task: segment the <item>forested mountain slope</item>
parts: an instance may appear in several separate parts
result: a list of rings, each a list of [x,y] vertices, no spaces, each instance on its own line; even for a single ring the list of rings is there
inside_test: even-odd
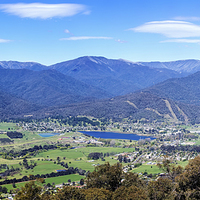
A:
[[[5,91],[9,93],[25,100],[39,105],[48,106],[64,105],[66,104],[84,101],[97,98],[106,98],[110,95],[100,89],[88,85],[77,80],[73,78],[60,73],[58,71],[54,70],[33,71],[25,69],[0,69],[0,85],[3,91]]]
[[[48,109],[50,108],[43,109],[40,113],[36,112],[34,114],[40,117],[61,115],[62,116],[73,116],[82,115],[91,116],[99,118],[106,118],[116,120],[120,120],[128,117],[132,119],[139,119],[139,120],[143,119],[151,121],[154,120],[161,120],[168,119],[173,121],[194,122],[200,122],[200,107],[195,106],[191,105],[186,105],[181,103],[175,102],[169,99],[156,96],[149,93],[143,92],[135,93],[127,95],[117,97],[105,100],[98,100],[91,102],[87,102],[83,103],[75,104],[59,107]]]
[[[178,101],[185,103],[190,104],[200,105],[200,71],[186,77],[180,78],[169,79],[163,82],[157,84],[151,87],[144,89],[145,92],[147,92],[163,97],[169,98],[173,100]]]

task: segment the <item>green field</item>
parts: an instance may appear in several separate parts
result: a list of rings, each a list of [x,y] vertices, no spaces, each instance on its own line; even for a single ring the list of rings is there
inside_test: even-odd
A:
[[[16,131],[18,128],[15,123],[9,123],[3,122],[5,123],[0,123],[0,130],[3,131]]]
[[[139,167],[132,170],[134,172],[138,173],[142,173],[147,172],[149,174],[156,174],[164,172],[160,169],[159,169],[157,165],[150,165],[144,164]]]
[[[49,173],[54,172],[59,169],[66,169],[59,164],[57,164],[57,157],[59,157],[60,161],[67,162],[69,167],[73,167],[75,168],[77,167],[87,171],[93,171],[96,165],[103,164],[108,161],[111,165],[117,162],[117,161],[116,157],[112,156],[105,157],[105,161],[101,161],[101,159],[92,161],[87,158],[88,154],[92,152],[100,152],[105,153],[109,152],[109,153],[113,152],[117,154],[117,153],[126,152],[133,152],[134,149],[106,147],[81,147],[83,148],[72,149],[58,150],[60,149],[55,150],[51,150],[39,153],[34,157],[27,159],[29,164],[30,164],[30,160],[36,161],[37,165],[37,166],[32,169],[28,169],[28,170],[19,165],[19,162],[22,162],[22,159],[18,160],[8,160],[1,158],[0,159],[0,163],[8,164],[10,168],[12,166],[15,168],[19,167],[20,168],[24,168],[18,173],[7,177],[8,179],[19,178],[26,176],[40,174],[45,174]],[[50,182],[50,183],[54,182],[57,184],[61,184],[67,181],[64,181],[70,179],[73,181],[79,181],[79,180],[84,177],[76,174],[64,176],[59,177],[55,177],[46,179],[46,183]],[[9,188],[7,189],[12,189],[12,184],[9,184],[5,186]],[[17,187],[24,184],[25,183],[16,183]],[[52,159],[52,161],[48,161],[47,159]],[[54,164],[54,161],[56,161],[56,164]]]
[[[145,164],[142,165],[132,170],[134,172],[138,173],[142,173],[147,172],[149,174],[155,174],[162,173],[164,172],[160,169],[159,168],[157,165],[150,165],[145,163]],[[179,165],[183,167],[185,167],[188,163],[188,161],[179,161],[178,160],[177,165]]]
[[[70,174],[72,175],[67,175],[58,177],[48,178],[45,179],[45,183],[43,185],[48,183],[53,184],[51,183],[55,183],[55,185],[60,185],[58,184],[66,183],[64,184],[68,183],[68,180],[71,179],[71,182],[76,182],[81,180],[79,179],[83,179],[86,177],[82,176],[81,176],[77,174]],[[17,183],[15,184],[17,189],[18,188],[19,188],[25,185],[26,182],[21,182],[23,183]],[[7,185],[3,185],[4,188],[4,186],[7,187],[8,190],[14,189],[12,184],[5,184]]]

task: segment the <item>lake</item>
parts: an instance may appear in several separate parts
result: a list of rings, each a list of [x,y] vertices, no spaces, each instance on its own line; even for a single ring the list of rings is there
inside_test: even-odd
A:
[[[63,169],[61,170],[55,170],[58,172],[65,171],[67,170]]]
[[[51,137],[57,135],[59,135],[59,133],[42,133],[37,135],[40,135],[42,137]]]
[[[143,139],[150,138],[151,140],[155,139],[157,139],[149,136],[142,136],[135,134],[126,134],[114,132],[106,132],[90,131],[78,131],[80,132],[84,134],[85,134],[96,137],[96,138],[111,139],[122,139],[133,140],[137,140],[137,141],[141,139]]]

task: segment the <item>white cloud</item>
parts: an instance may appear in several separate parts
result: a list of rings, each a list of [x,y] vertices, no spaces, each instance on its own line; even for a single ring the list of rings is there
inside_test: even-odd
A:
[[[6,13],[7,13],[18,16],[22,18],[37,18],[46,19],[54,17],[67,17],[75,15],[79,13],[88,14],[90,12],[86,6],[81,4],[65,4],[67,3],[61,4],[53,4],[33,3],[28,4],[24,3],[18,3],[16,4],[0,4],[0,10],[2,10]]]
[[[173,18],[175,20],[188,21],[200,21],[200,17],[193,17],[195,16],[190,17],[178,16]]]
[[[67,29],[65,29],[65,33],[69,33],[68,34],[71,32]]]
[[[64,32],[73,36],[75,34],[72,33],[67,29],[66,28]]]
[[[98,39],[114,39],[111,37],[102,37],[88,36],[73,36],[75,37],[63,38],[59,39],[62,40],[83,40]]]
[[[0,43],[6,43],[11,42],[11,40],[1,39],[0,38]]]
[[[196,43],[200,44],[200,40],[198,39],[173,39],[169,40],[161,41],[161,43],[173,42],[178,43]]]
[[[125,41],[118,39],[119,40],[115,40],[116,42],[121,43],[127,43],[127,41]]]
[[[156,33],[161,34],[167,37],[172,38],[179,38],[196,37],[200,37],[200,26],[189,22],[181,21],[152,21],[154,22],[149,22],[135,28],[128,29],[137,32]]]

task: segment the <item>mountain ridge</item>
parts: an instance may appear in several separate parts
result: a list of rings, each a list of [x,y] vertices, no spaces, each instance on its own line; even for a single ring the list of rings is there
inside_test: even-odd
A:
[[[84,56],[86,57],[81,57],[76,59],[55,64],[50,67],[64,74],[68,75],[81,81],[87,84],[95,86],[107,91],[115,96],[122,95],[133,92],[170,78],[177,77],[181,77],[184,75],[172,70],[164,69],[155,69],[145,66],[127,61],[121,60],[109,59],[102,57],[88,56]]]
[[[183,73],[191,74],[196,72],[200,70],[200,60],[190,59],[186,59],[188,60],[181,60],[165,62],[156,61],[148,62],[137,62],[143,65],[148,66],[154,68],[164,68],[174,70],[178,72]]]
[[[77,58],[57,63],[50,65],[45,65],[35,62],[29,62],[9,61],[0,61],[0,68],[17,69],[22,69],[22,68],[34,70],[36,71],[48,69],[58,64],[69,62],[74,62],[74,61],[86,58],[91,60],[92,61],[97,64],[108,64],[108,60],[123,62],[130,64],[134,64],[143,66],[147,66],[153,68],[164,68],[173,70],[178,72],[183,73],[189,74],[194,73],[200,70],[200,60],[194,59],[177,60],[173,61],[157,61],[141,62],[143,61],[137,62],[126,60],[121,58],[117,59],[108,59],[102,56],[83,56]]]

